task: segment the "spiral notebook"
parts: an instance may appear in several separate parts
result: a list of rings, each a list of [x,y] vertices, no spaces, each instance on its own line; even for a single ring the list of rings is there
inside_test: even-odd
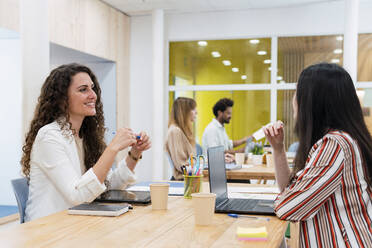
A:
[[[86,204],[82,204],[69,208],[68,210],[68,214],[75,215],[87,215],[108,216],[118,216],[126,212],[128,212],[129,208],[129,204],[120,204],[122,205],[114,204],[108,204],[88,203],[84,203]]]

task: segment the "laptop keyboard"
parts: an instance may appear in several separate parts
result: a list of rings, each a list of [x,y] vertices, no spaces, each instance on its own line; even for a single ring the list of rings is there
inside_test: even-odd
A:
[[[225,202],[222,206],[219,207],[219,209],[224,210],[247,210],[252,209],[256,206],[258,202],[257,200],[241,199],[229,199],[229,200]]]

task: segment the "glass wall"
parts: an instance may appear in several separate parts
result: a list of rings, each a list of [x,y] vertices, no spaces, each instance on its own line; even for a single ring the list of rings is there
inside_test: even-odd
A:
[[[194,128],[198,143],[201,143],[203,131],[213,118],[212,106],[221,98],[226,97],[234,99],[233,116],[230,124],[226,125],[226,131],[231,139],[236,140],[251,134],[264,125],[275,120],[282,120],[285,124],[285,142],[286,148],[297,140],[294,131],[295,123],[293,117],[292,101],[299,75],[303,69],[312,64],[322,62],[328,62],[343,65],[343,35],[326,35],[320,36],[281,37],[275,38],[258,38],[231,40],[190,41],[184,42],[169,42],[169,107],[178,96],[185,96],[195,99],[198,105],[198,118]],[[372,74],[368,72],[372,64],[372,34],[359,34],[358,63],[358,82],[372,82]],[[372,131],[372,118],[369,114],[372,107],[372,90],[372,86],[360,86],[358,93],[363,95],[363,105],[367,123]],[[271,64],[277,64],[277,74],[271,79]],[[272,52],[277,55],[277,61],[273,61]]]
[[[206,41],[176,42],[170,42],[169,75],[169,85],[191,85],[248,84],[270,83],[270,70],[269,72],[271,53],[271,38],[265,38],[263,39],[222,40]]]
[[[277,93],[277,119],[282,121],[285,125],[285,145],[287,149],[291,143],[297,142],[297,138],[294,133],[295,121],[293,117],[293,111],[292,102],[295,92],[295,90],[279,90]]]
[[[372,75],[371,71],[372,65],[372,34],[359,34],[358,39],[358,70],[357,72],[358,82],[371,82],[372,80]]]
[[[174,94],[173,92],[169,92],[170,103],[172,104],[175,99],[180,96],[193,98],[197,103],[198,116],[194,128],[194,132],[196,135],[198,143],[201,144],[203,132],[205,128],[215,117],[212,110],[215,103],[222,98],[231,98],[234,102],[231,122],[225,125],[226,132],[231,139],[235,140],[250,135],[266,124],[270,122],[270,91],[260,91],[255,91],[179,91]]]
[[[278,82],[282,83],[286,82],[291,83],[297,82],[299,75],[303,69],[313,64],[323,62],[336,63],[342,66],[343,62],[343,36],[335,35],[329,36],[318,36],[296,37],[278,37],[278,72],[277,76]]]

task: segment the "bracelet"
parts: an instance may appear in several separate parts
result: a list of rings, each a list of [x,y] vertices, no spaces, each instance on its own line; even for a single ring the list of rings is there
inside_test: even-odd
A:
[[[142,154],[137,158],[134,156],[133,155],[130,150],[129,152],[128,150],[128,154],[131,159],[137,162],[138,160],[142,159]]]

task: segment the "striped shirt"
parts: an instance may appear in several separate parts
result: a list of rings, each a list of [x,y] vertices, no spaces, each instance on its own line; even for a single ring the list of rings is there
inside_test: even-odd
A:
[[[275,212],[280,219],[300,222],[300,247],[372,247],[372,190],[367,184],[365,177],[367,172],[363,169],[361,154],[357,142],[350,137],[347,133],[339,131],[332,131],[326,135],[311,148],[304,169],[298,172],[292,183],[282,192],[278,196],[275,202]]]

